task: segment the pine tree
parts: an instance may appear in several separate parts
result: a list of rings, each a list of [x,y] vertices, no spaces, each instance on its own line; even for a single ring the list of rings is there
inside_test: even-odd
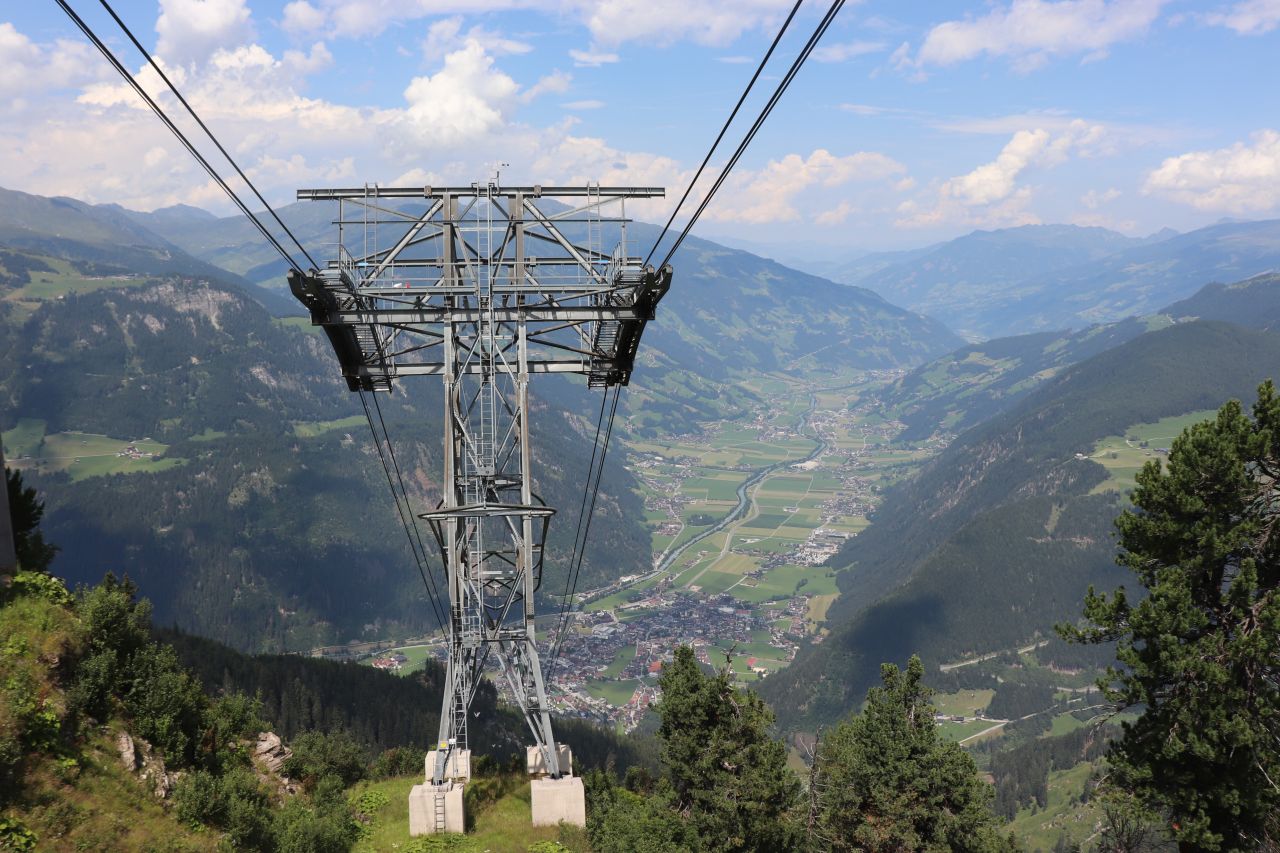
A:
[[[1117,783],[1134,792],[1145,806],[1168,816],[1171,830],[1183,850],[1247,850],[1274,843],[1280,802],[1280,582],[1280,489],[1280,402],[1271,381],[1261,386],[1251,419],[1234,400],[1221,408],[1215,419],[1191,426],[1172,444],[1167,467],[1149,461],[1138,475],[1132,504],[1117,520],[1121,550],[1119,562],[1133,571],[1146,596],[1134,603],[1122,588],[1110,595],[1087,594],[1084,628],[1062,627],[1063,636],[1082,642],[1118,641],[1118,665],[1099,683],[1118,707],[1145,709],[1135,722],[1127,724],[1110,757]]]
[[[662,760],[672,787],[672,804],[677,812],[688,815],[704,849],[711,851],[780,851],[792,846],[790,815],[798,800],[799,782],[786,765],[786,748],[771,736],[773,714],[755,693],[734,689],[726,670],[710,676],[702,672],[690,647],[680,647],[661,677],[662,697],[655,707],[661,719]]]
[[[924,669],[919,657],[912,657],[905,672],[892,664],[881,665],[883,686],[869,689],[865,708],[823,735],[815,760],[819,763],[822,782],[815,848],[845,851],[999,851],[1017,848],[1011,841],[1000,837],[997,818],[988,810],[993,792],[978,776],[973,759],[958,745],[941,738],[936,728],[930,698],[933,692],[922,683]]]
[[[20,568],[25,571],[46,572],[58,551],[56,546],[46,543],[39,528],[44,512],[44,503],[40,500],[34,488],[25,486],[21,472],[6,467],[4,471],[11,519],[15,553]]]

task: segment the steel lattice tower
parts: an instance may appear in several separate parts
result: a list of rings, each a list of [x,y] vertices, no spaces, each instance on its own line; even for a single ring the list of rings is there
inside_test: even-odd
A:
[[[449,762],[467,750],[467,713],[486,663],[492,656],[527,720],[546,775],[555,780],[567,774],[552,728],[535,633],[535,592],[541,580],[545,538],[553,511],[532,492],[528,381],[534,373],[583,373],[592,388],[628,383],[641,333],[670,284],[671,268],[649,269],[627,252],[625,199],[662,197],[659,188],[567,187],[502,187],[492,182],[457,188],[365,188],[298,191],[299,199],[338,201],[338,254],[324,270],[290,274],[290,288],[327,332],[351,390],[390,392],[394,379],[414,375],[441,375],[444,385],[443,497],[439,508],[420,515],[430,523],[443,553],[449,598],[448,659],[445,695],[430,782],[443,787],[455,775]],[[616,217],[601,214],[607,204],[622,208]],[[607,252],[601,242],[617,238]]]

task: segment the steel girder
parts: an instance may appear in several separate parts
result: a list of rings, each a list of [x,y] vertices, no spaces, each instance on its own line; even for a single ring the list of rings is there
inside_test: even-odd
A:
[[[290,288],[329,337],[351,390],[388,391],[397,377],[440,374],[444,383],[444,473],[441,506],[420,516],[430,523],[442,550],[449,594],[448,665],[433,783],[443,783],[451,751],[467,748],[467,715],[485,663],[492,655],[522,711],[553,779],[570,770],[560,767],[536,642],[534,594],[540,582],[546,532],[552,512],[532,493],[528,382],[535,373],[578,373],[596,388],[628,383],[641,334],[670,285],[671,269],[646,268],[626,251],[625,216],[606,218],[599,212],[604,205],[664,195],[658,188],[540,187],[503,188],[493,183],[466,187],[299,190],[298,198],[338,202],[338,254],[323,270],[289,274]],[[538,205],[546,198],[573,199],[548,211]],[[603,242],[617,238],[617,247],[605,253]]]

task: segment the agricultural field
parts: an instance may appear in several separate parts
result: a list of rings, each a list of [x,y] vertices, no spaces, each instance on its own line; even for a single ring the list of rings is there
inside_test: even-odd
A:
[[[366,421],[364,417],[357,415],[329,421],[295,422],[293,426],[294,435],[299,438],[314,438],[330,432],[341,430],[348,431],[362,428],[366,426]]]
[[[938,712],[947,715],[959,715],[970,717],[984,710],[989,704],[994,696],[995,691],[988,689],[967,689],[952,693],[938,693],[933,696],[933,703]]]
[[[822,376],[827,388],[785,376],[754,377],[742,387],[763,402],[741,419],[704,423],[701,433],[624,439],[629,466],[638,475],[653,547],[653,571],[621,583],[583,594],[582,615],[597,625],[601,613],[609,612],[619,631],[610,666],[600,673],[598,659],[568,660],[582,691],[620,709],[640,683],[622,676],[634,654],[642,664],[653,665],[672,642],[649,643],[649,634],[694,643],[713,666],[728,665],[739,683],[750,683],[786,666],[808,635],[822,634],[827,613],[839,594],[835,571],[825,564],[847,539],[865,529],[882,487],[909,474],[941,448],[941,444],[896,442],[901,425],[876,413],[864,397],[895,376],[848,373],[840,377]],[[719,625],[714,636],[691,630],[702,623]]]
[[[168,446],[148,438],[130,440],[79,432],[45,433],[45,422],[23,418],[13,429],[3,433],[6,463],[17,469],[29,469],[42,473],[67,473],[73,481],[104,475],[155,472],[185,464],[186,459],[165,457]]]
[[[629,702],[639,685],[639,681],[632,679],[623,680],[599,679],[593,679],[586,682],[585,689],[588,694],[596,698],[604,700],[613,706],[623,706]]]
[[[1162,419],[1154,423],[1135,424],[1126,429],[1124,435],[1111,436],[1100,439],[1088,457],[1106,468],[1109,475],[1107,480],[1095,487],[1094,492],[1113,491],[1126,492],[1132,488],[1137,474],[1148,460],[1167,458],[1167,452],[1173,441],[1182,431],[1193,424],[1214,417],[1215,410],[1203,410]]]

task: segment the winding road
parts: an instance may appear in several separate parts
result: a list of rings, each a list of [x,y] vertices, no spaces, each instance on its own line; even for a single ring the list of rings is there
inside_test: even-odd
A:
[[[815,432],[810,436],[816,443],[815,448],[804,458],[783,460],[757,470],[736,489],[738,504],[725,517],[673,550],[669,550],[663,554],[652,573],[646,575],[646,579],[665,572],[691,547],[723,530],[743,517],[750,508],[749,490],[771,474],[782,468],[804,463],[815,459],[828,449],[828,442]],[[817,407],[817,393],[810,393],[810,407],[801,417],[797,427],[802,434],[809,429],[809,421]]]

